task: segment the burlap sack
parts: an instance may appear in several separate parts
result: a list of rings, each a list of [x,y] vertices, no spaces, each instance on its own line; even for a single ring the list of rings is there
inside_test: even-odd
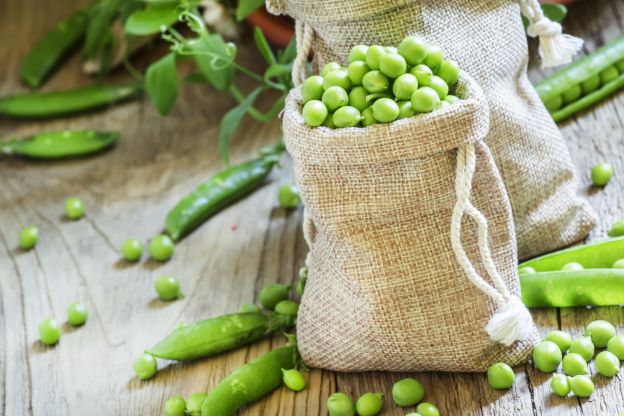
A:
[[[484,90],[490,107],[490,131],[486,140],[491,149],[510,198],[517,236],[519,257],[523,259],[574,243],[586,236],[596,222],[588,203],[577,195],[577,182],[568,151],[558,130],[529,81],[526,72],[528,58],[526,35],[521,22],[518,1],[511,0],[267,0],[267,6],[273,13],[286,13],[297,19],[300,37],[304,37],[302,26],[311,30],[311,44],[317,66],[330,61],[346,62],[350,48],[357,44],[397,45],[408,34],[420,35],[426,40],[441,47],[449,57],[458,61],[461,67],[475,78]],[[560,33],[561,27],[540,16],[530,16],[532,22],[531,31],[542,35],[542,48],[550,60],[566,61],[552,47],[552,36],[545,40],[546,35]],[[542,13],[537,5],[535,13],[527,4],[536,6],[536,1],[521,1],[525,14]],[[559,41],[568,42],[564,34]]]
[[[309,128],[300,114],[302,104],[299,89],[295,88],[287,97],[283,120],[286,147],[294,161],[295,178],[306,208],[304,233],[310,247],[308,279],[298,316],[297,331],[300,352],[309,366],[344,371],[385,370],[396,371],[429,370],[454,371],[484,371],[492,362],[503,361],[513,365],[525,361],[537,334],[530,315],[518,298],[519,287],[516,265],[516,248],[510,206],[503,184],[487,146],[482,141],[488,131],[489,112],[485,98],[475,81],[463,75],[456,94],[465,98],[459,103],[433,113],[363,128]]]

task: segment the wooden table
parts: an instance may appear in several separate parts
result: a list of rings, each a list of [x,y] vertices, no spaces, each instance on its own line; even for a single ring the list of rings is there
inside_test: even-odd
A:
[[[0,121],[0,134],[21,136],[44,130],[90,128],[120,130],[124,135],[115,149],[98,157],[54,163],[0,160],[0,407],[5,415],[159,415],[167,397],[209,390],[219,379],[252,358],[283,342],[280,336],[212,359],[185,364],[162,363],[155,379],[139,382],[131,370],[132,359],[179,324],[236,310],[241,303],[253,301],[264,283],[293,282],[307,250],[301,232],[302,211],[288,212],[276,206],[277,187],[293,180],[290,160],[285,158],[284,169],[274,173],[264,188],[214,218],[177,246],[173,260],[161,265],[148,260],[133,265],[120,260],[119,247],[131,235],[145,241],[160,231],[166,211],[182,196],[223,166],[214,146],[219,120],[233,104],[232,99],[203,86],[187,84],[171,116],[161,118],[147,101],[134,102],[77,117],[39,122]],[[611,382],[596,376],[598,390],[589,400],[561,399],[549,394],[548,377],[527,365],[516,369],[516,383],[508,393],[491,390],[483,374],[422,373],[413,375],[424,383],[428,400],[438,405],[444,415],[614,415],[624,411],[624,385],[622,373]],[[600,223],[590,238],[602,238],[612,221],[623,216],[624,95],[619,95],[561,126],[580,174],[581,189],[599,213]],[[3,0],[0,6],[0,96],[26,90],[18,81],[18,65],[28,48],[58,19],[79,6],[76,1]],[[384,391],[388,396],[393,382],[405,374],[370,373],[345,375],[315,369],[309,373],[309,388],[298,395],[283,388],[240,413],[247,415],[324,415],[327,395],[339,390],[355,396],[368,391]],[[586,52],[623,33],[624,3],[617,0],[596,0],[573,6],[566,21],[567,32],[586,38]],[[539,310],[533,314],[543,334],[558,327],[579,335],[587,322],[601,317],[617,324],[624,331],[624,314],[619,307],[589,309]],[[37,342],[37,324],[45,317],[54,316],[64,321],[67,306],[76,300],[86,304],[90,313],[89,322],[79,330],[65,326],[60,344],[48,349]],[[237,132],[232,147],[233,162],[246,160],[262,145],[272,143],[281,135],[278,121],[263,126],[248,120]],[[156,275],[172,272],[180,278],[186,298],[169,304],[156,299],[152,285]],[[44,88],[58,89],[90,83],[81,73],[77,55]],[[589,189],[590,166],[605,159],[615,166],[615,180],[603,190]],[[38,224],[42,235],[36,250],[23,253],[15,247],[21,227]],[[62,216],[64,199],[75,194],[86,202],[87,216],[79,221],[65,221]],[[251,66],[258,61],[250,45],[239,52]],[[163,52],[157,47],[138,56],[139,64]],[[407,412],[387,403],[383,415],[402,415]],[[111,75],[115,82],[127,78],[121,70]],[[543,75],[533,68],[531,78],[538,81]]]

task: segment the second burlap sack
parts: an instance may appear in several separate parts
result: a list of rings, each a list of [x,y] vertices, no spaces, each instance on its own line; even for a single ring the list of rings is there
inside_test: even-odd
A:
[[[407,35],[417,35],[442,48],[447,56],[459,62],[461,68],[473,76],[484,90],[490,109],[490,131],[485,140],[491,149],[511,201],[518,244],[518,254],[521,259],[557,249],[580,240],[594,227],[594,216],[587,202],[577,195],[577,182],[568,151],[558,130],[527,77],[526,71],[528,59],[526,35],[520,17],[520,7],[516,0],[375,0],[267,0],[267,6],[271,12],[289,14],[297,20],[300,43],[307,40],[313,51],[317,68],[330,61],[346,62],[350,48],[358,44],[397,45]],[[532,17],[532,29],[547,34],[561,28],[537,15]],[[525,13],[542,13],[536,5],[534,12],[529,8]],[[523,5],[535,5],[537,1],[522,1]]]

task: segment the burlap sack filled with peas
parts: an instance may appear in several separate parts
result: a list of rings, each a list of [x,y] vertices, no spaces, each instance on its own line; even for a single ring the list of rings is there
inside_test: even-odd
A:
[[[406,35],[418,35],[439,46],[466,71],[474,77],[484,90],[490,107],[490,131],[485,141],[490,146],[510,198],[517,236],[519,258],[525,258],[566,246],[583,238],[594,225],[594,217],[586,201],[577,195],[577,183],[569,154],[558,130],[527,78],[526,69],[528,59],[526,35],[521,22],[519,4],[514,0],[392,0],[267,0],[267,6],[271,12],[289,14],[297,20],[301,38],[304,27],[312,32],[311,44],[317,68],[330,61],[346,62],[350,47],[359,44],[397,45]],[[551,29],[546,22],[536,20],[534,27],[547,33]],[[534,6],[537,2],[522,0],[523,8],[529,3]]]
[[[530,315],[518,299],[519,287],[516,269],[516,248],[510,206],[503,184],[487,146],[483,141],[488,131],[489,112],[483,93],[474,80],[462,75],[455,93],[465,99],[448,108],[386,124],[340,129],[306,126],[301,115],[302,99],[298,88],[293,89],[286,101],[283,123],[286,146],[294,161],[295,179],[306,207],[304,233],[310,248],[308,279],[298,316],[297,331],[299,349],[306,363],[311,366],[344,371],[391,370],[484,371],[492,362],[503,361],[512,365],[525,361],[537,334]]]

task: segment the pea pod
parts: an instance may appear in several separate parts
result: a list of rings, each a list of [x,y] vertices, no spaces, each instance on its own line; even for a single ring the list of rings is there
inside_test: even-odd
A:
[[[262,185],[277,161],[277,155],[284,149],[281,144],[276,147],[265,151],[262,157],[230,167],[214,176],[208,181],[200,185],[192,192],[183,198],[167,215],[165,222],[165,229],[175,242],[196,228],[207,219],[221,210],[249,194]]]
[[[520,275],[521,296],[524,304],[529,308],[550,307],[608,306],[624,304],[624,269],[587,269],[576,271],[547,271]]]
[[[262,355],[251,362],[244,365],[219,382],[217,386],[209,393],[202,406],[202,416],[232,416],[239,408],[262,398],[283,384],[282,369],[290,369],[294,368],[298,359],[297,349],[295,345],[289,345],[271,351]]]
[[[179,327],[157,344],[146,351],[154,356],[167,359],[183,361],[196,359],[210,356],[237,348],[255,341],[286,326],[289,319],[276,314],[269,316],[259,313],[234,313],[200,321],[195,324]]]
[[[88,21],[87,10],[79,10],[67,18],[60,21],[41,39],[37,43],[24,59],[22,63],[20,73],[23,80],[33,88],[39,88],[51,73],[66,56],[70,52],[76,47],[85,34]]]
[[[38,159],[53,159],[82,156],[92,154],[103,150],[112,146],[118,139],[121,134],[112,132],[99,132],[91,130],[85,131],[70,131],[48,132],[42,133],[22,139],[17,139],[11,140],[5,143],[0,143],[0,153]]]
[[[555,121],[561,121],[583,110],[600,101],[624,86],[624,37],[620,37],[552,75],[536,85],[537,91]]]
[[[138,84],[119,86],[110,86],[98,85],[63,91],[47,92],[38,92],[27,94],[11,96],[0,98],[0,116],[15,118],[45,118],[73,114],[102,107],[138,96],[141,89]]]

